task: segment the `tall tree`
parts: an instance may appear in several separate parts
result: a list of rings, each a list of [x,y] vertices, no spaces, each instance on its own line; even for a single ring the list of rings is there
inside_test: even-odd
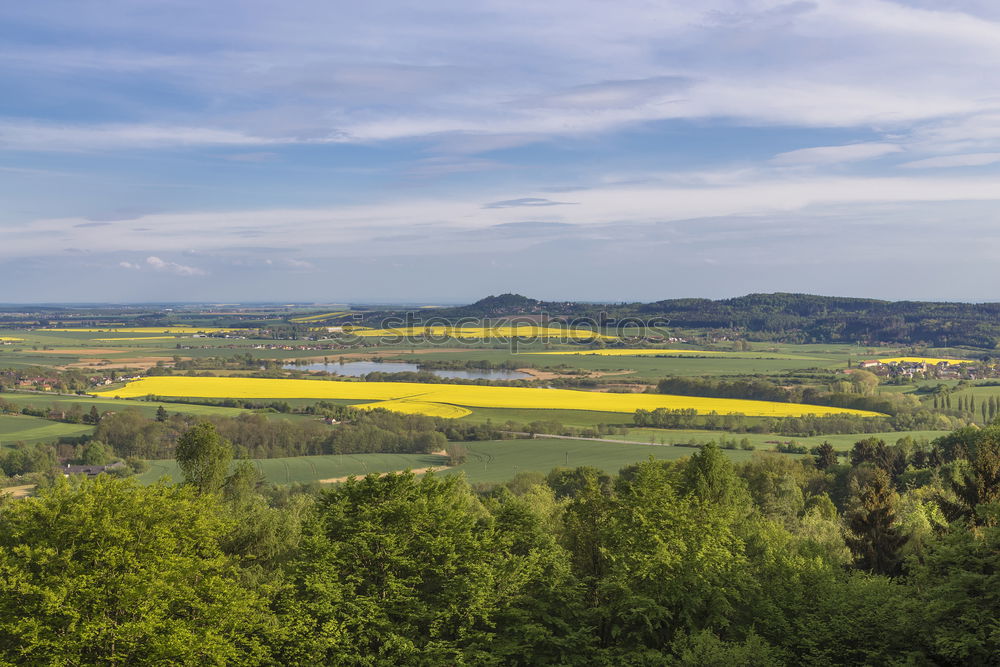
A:
[[[228,528],[211,499],[182,486],[141,486],[131,481],[102,476],[73,486],[64,481],[40,492],[36,499],[11,503],[0,512],[0,664],[133,664],[258,664],[268,662],[268,651],[261,638],[269,622],[264,601],[241,581],[234,559],[223,555],[218,542]]]
[[[970,466],[955,479],[950,480],[950,487],[954,497],[938,496],[938,502],[946,517],[952,520],[965,517],[973,521],[978,521],[977,508],[981,505],[1000,502],[1000,427],[991,427],[981,431],[972,448]]]
[[[847,515],[848,526],[852,534],[848,538],[848,544],[855,554],[858,567],[877,574],[894,575],[898,573],[900,562],[900,550],[907,540],[898,527],[896,512],[898,496],[892,487],[889,472],[875,466],[861,485],[853,501],[853,506]]]
[[[176,459],[186,481],[194,486],[202,492],[211,492],[219,490],[223,486],[232,456],[232,445],[219,435],[214,425],[208,422],[202,422],[185,433],[178,439],[176,447]]]
[[[836,452],[833,447],[829,442],[825,441],[817,447],[815,454],[815,464],[818,469],[825,470],[832,466],[837,465],[838,461]]]

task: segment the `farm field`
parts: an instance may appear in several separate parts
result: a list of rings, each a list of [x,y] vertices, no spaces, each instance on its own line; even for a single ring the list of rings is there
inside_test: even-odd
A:
[[[20,442],[30,443],[55,441],[62,437],[83,435],[92,431],[92,426],[80,424],[68,424],[25,415],[0,415],[0,446],[5,446]]]
[[[85,411],[95,404],[100,411],[113,410],[136,409],[148,416],[154,415],[161,404],[169,413],[177,412],[198,415],[234,416],[248,411],[244,409],[192,404],[104,398],[89,396],[80,396],[52,395],[41,393],[27,393],[7,392],[0,395],[4,399],[19,406],[50,407],[57,409],[67,409],[75,404],[81,406]]]
[[[878,361],[882,363],[888,364],[911,363],[935,365],[942,363],[950,365],[957,365],[962,364],[975,363],[969,360],[925,357],[892,357],[888,358],[879,358]]]
[[[207,327],[173,326],[163,326],[161,327],[118,327],[72,328],[44,328],[36,331],[43,332],[92,333],[119,333],[142,334],[161,334],[165,333],[174,334],[219,333],[230,331],[232,329]]]
[[[366,399],[371,402],[407,400],[422,403],[436,403],[466,407],[511,408],[515,409],[534,408],[574,409],[616,413],[632,413],[638,409],[693,409],[701,413],[739,413],[751,416],[797,416],[807,414],[850,414],[875,417],[877,413],[822,406],[747,400],[673,396],[661,394],[617,394],[554,389],[447,384],[390,382],[358,382],[220,377],[182,377],[160,376],[140,379],[120,388],[97,392],[96,396],[132,398],[150,395],[209,398],[247,398],[256,399],[307,398]]]
[[[638,442],[661,444],[702,444],[723,438],[727,441],[746,439],[759,450],[773,449],[776,442],[792,442],[809,447],[817,446],[827,441],[838,451],[849,451],[857,441],[872,437],[881,439],[890,444],[894,444],[898,440],[908,436],[916,440],[931,440],[946,435],[949,431],[905,431],[862,434],[839,434],[805,437],[799,437],[770,434],[742,433],[732,433],[721,431],[657,429],[651,428],[629,428],[627,435],[611,435],[606,437],[611,439],[630,440]]]
[[[462,339],[503,339],[514,337],[549,339],[595,340],[617,340],[616,336],[607,335],[587,329],[572,329],[551,326],[547,327],[528,325],[515,326],[476,327],[468,326],[455,327],[439,326],[388,328],[384,329],[353,327],[343,333],[346,335],[366,338],[371,337],[406,337],[427,336]]]
[[[598,349],[582,351],[559,351],[527,352],[528,355],[580,356],[629,357],[663,357],[680,356],[737,359],[779,359],[821,361],[830,362],[829,358],[795,355],[767,352],[743,352],[715,351],[691,349],[643,349]]]
[[[645,356],[629,357],[576,354],[547,356],[523,350],[515,354],[508,350],[474,349],[472,350],[446,351],[423,350],[416,354],[401,353],[391,354],[385,349],[382,356],[411,362],[432,361],[489,361],[495,363],[511,362],[528,366],[539,366],[545,368],[566,368],[613,375],[617,379],[633,382],[655,382],[666,376],[728,376],[770,374],[814,368],[846,368],[847,358],[795,357],[789,354],[787,358],[744,358],[689,356]]]
[[[587,441],[539,438],[535,439],[490,441],[464,443],[468,452],[466,463],[450,468],[444,466],[447,457],[436,455],[374,454],[314,456],[255,460],[254,462],[269,481],[276,484],[303,483],[345,476],[442,466],[435,474],[463,474],[471,482],[501,482],[511,479],[518,473],[531,471],[545,473],[556,467],[592,466],[609,473],[617,473],[622,467],[651,458],[659,460],[674,460],[687,457],[696,452],[694,448],[606,443]],[[168,474],[174,482],[180,481],[181,476],[175,461],[150,461],[151,469],[138,478],[145,483],[151,483]],[[753,453],[736,450],[723,450],[727,457],[737,461],[749,460]]]

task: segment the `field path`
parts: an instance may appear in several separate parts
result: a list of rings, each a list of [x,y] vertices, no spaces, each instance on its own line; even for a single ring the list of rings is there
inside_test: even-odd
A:
[[[8,495],[12,498],[23,498],[29,496],[35,487],[34,483],[29,485],[24,485],[0,488],[0,495]]]
[[[388,471],[375,474],[379,478],[389,475],[408,471],[416,475],[421,475],[447,466],[443,465],[441,466],[432,466],[414,469],[408,469],[392,471]],[[331,484],[344,482],[353,477],[357,478],[363,476],[353,475],[338,477],[317,480],[321,484]],[[447,450],[438,450],[440,451],[431,452],[430,455],[447,456]]]

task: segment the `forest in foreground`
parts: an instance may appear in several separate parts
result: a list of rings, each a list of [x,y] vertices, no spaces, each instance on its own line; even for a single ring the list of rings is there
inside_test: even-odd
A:
[[[325,490],[265,486],[249,463],[230,468],[231,448],[210,423],[194,426],[178,442],[177,457],[187,483],[144,485],[107,476],[59,481],[32,498],[0,501],[0,660],[9,664],[490,665],[992,665],[1000,648],[1000,586],[1000,426],[962,429],[937,440],[930,455],[872,439],[857,442],[846,465],[827,448],[802,459],[764,454],[735,465],[709,444],[685,460],[640,462],[611,477],[588,467],[521,474],[506,484],[469,486],[461,477],[404,473],[355,479]]]

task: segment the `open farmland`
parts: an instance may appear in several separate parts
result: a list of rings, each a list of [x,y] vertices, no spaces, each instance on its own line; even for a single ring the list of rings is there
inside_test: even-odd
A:
[[[908,437],[918,441],[923,440],[931,441],[948,433],[948,431],[902,431],[871,433],[841,434],[801,437],[753,433],[729,433],[720,431],[646,428],[629,428],[626,434],[607,436],[611,439],[619,439],[645,443],[671,445],[704,444],[711,441],[718,442],[723,439],[728,442],[746,440],[758,450],[769,450],[774,448],[776,443],[792,443],[812,447],[828,442],[838,451],[849,451],[857,441],[869,438],[881,439],[888,444],[895,444],[899,439]]]
[[[103,327],[89,328],[85,327],[79,328],[66,327],[48,328],[39,331],[75,333],[117,333],[154,334],[164,333],[183,334],[206,333],[220,333],[230,331],[230,329],[209,327],[171,326],[162,326],[160,327]]]
[[[170,403],[135,400],[120,400],[90,396],[72,396],[42,393],[3,393],[2,398],[20,407],[29,406],[37,408],[50,408],[56,410],[69,410],[74,404],[86,411],[93,405],[100,411],[134,409],[152,417],[161,405],[170,412],[176,412],[197,415],[235,416],[248,411],[237,408],[181,403]]]
[[[534,355],[572,356],[637,357],[669,357],[673,356],[696,357],[740,359],[774,359],[820,361],[829,361],[825,358],[766,352],[740,352],[687,349],[644,349],[603,349],[572,351],[557,351],[529,352],[525,354]]]
[[[537,438],[463,443],[468,453],[466,463],[453,467],[446,467],[446,456],[430,454],[371,454],[311,456],[254,460],[255,464],[268,481],[275,484],[306,483],[349,476],[436,467],[435,474],[462,474],[471,482],[504,482],[521,472],[546,472],[559,467],[591,466],[612,474],[628,465],[652,458],[659,460],[674,460],[691,456],[696,450],[686,447],[654,446],[636,444],[606,443],[578,440]],[[165,475],[176,481],[183,478],[175,461],[150,461],[151,468],[139,478],[150,484]],[[723,450],[726,456],[735,461],[749,460],[753,453],[739,450]]]
[[[955,365],[975,363],[969,360],[922,357],[893,357],[891,358],[879,358],[878,361],[884,364],[898,364],[907,363],[936,365],[940,364]]]
[[[286,398],[341,399],[366,400],[379,407],[376,402],[395,402],[385,406],[390,409],[400,401],[470,407],[521,409],[528,408],[583,410],[616,413],[631,413],[638,409],[693,409],[703,415],[711,412],[773,417],[839,414],[851,414],[859,416],[878,416],[876,413],[821,406],[749,400],[693,397],[656,394],[617,394],[554,389],[448,384],[389,382],[353,382],[223,377],[150,377],[129,383],[124,387],[96,393],[97,396],[131,398],[153,395],[167,397],[275,399]]]
[[[73,437],[92,432],[92,427],[87,425],[56,422],[37,417],[22,415],[0,415],[0,445],[10,445],[16,442],[23,442],[27,443],[55,441],[62,437]]]
[[[505,339],[515,337],[546,339],[595,340],[615,340],[617,337],[586,329],[575,329],[550,326],[546,327],[530,325],[511,326],[479,327],[460,327],[436,326],[374,329],[355,327],[350,328],[345,334],[364,338],[379,337],[418,337],[422,336],[463,339]]]
[[[517,351],[506,349],[475,348],[456,350],[427,349],[411,351],[401,346],[396,348],[380,347],[378,351],[385,357],[410,362],[453,362],[486,361],[494,363],[511,363],[548,369],[571,369],[593,373],[614,374],[624,380],[654,383],[667,375],[686,376],[730,376],[763,374],[767,375],[814,368],[842,369],[847,367],[847,356],[832,355],[828,357],[814,353],[802,356],[784,353],[722,353],[715,355],[649,355],[627,356],[576,354],[545,355],[533,353],[545,350],[533,345]]]

